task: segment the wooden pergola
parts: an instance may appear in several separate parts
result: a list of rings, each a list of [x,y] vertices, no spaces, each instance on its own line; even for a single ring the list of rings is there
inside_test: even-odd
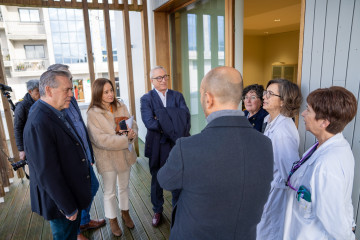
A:
[[[127,73],[127,77],[129,101],[129,110],[136,120],[135,100],[133,70],[131,46],[129,11],[136,11],[141,13],[142,25],[143,58],[144,64],[144,78],[146,91],[151,90],[151,83],[148,74],[150,70],[149,35],[148,25],[147,4],[147,0],[131,0],[131,4],[126,0],[50,0],[0,0],[0,5],[43,8],[58,8],[79,9],[83,10],[84,25],[86,40],[88,63],[91,85],[95,80],[94,63],[91,39],[89,16],[89,9],[103,10],[105,30],[109,77],[115,87],[115,78],[112,47],[109,10],[122,11],[124,30],[125,58]],[[0,200],[5,194],[4,189],[10,186],[9,179],[14,177],[12,169],[5,156],[9,156],[9,151],[6,140],[3,122],[0,115],[0,134],[1,138],[0,147],[4,152],[0,152]],[[3,107],[10,139],[11,148],[15,162],[19,161],[19,154],[15,142],[12,113],[8,102],[6,98],[2,96]],[[1,51],[0,52],[0,83],[7,85],[7,82],[4,68],[4,64]],[[23,178],[24,174],[21,169],[17,171],[18,177]],[[139,152],[137,142],[135,147],[138,155]]]

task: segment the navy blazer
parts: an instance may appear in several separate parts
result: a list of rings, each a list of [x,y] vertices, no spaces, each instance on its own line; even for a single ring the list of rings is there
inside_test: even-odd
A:
[[[263,208],[269,194],[271,182],[273,178],[273,151],[270,139],[254,129],[244,116],[224,116],[212,120],[201,133],[190,137],[178,139],[165,164],[158,172],[157,178],[161,187],[170,191],[177,189],[181,190],[180,196],[172,214],[172,225],[170,239],[202,239],[206,240],[213,239],[219,240],[237,239],[256,240],[256,227],[262,216]]]
[[[155,117],[156,116],[155,112],[160,109],[164,109],[164,106],[157,92],[153,89],[143,96],[142,96],[140,100],[141,106],[141,116],[147,131],[145,143],[145,156],[154,159],[159,159],[160,142],[171,141],[172,146],[174,144],[172,140],[164,135],[162,128],[159,122]],[[179,92],[169,89],[167,93],[166,104],[166,108],[178,108],[182,109],[186,112],[188,117],[186,129],[190,129],[190,113],[188,108],[186,105],[183,95]]]
[[[261,107],[258,112],[249,118],[248,119],[250,123],[254,128],[260,132],[263,132],[263,125],[264,119],[268,114],[268,112]],[[246,110],[245,109],[244,113],[246,117],[248,116],[249,112]]]
[[[34,106],[25,126],[24,133],[24,145],[30,172],[30,193],[32,210],[42,216],[47,220],[59,218],[65,215],[71,215],[75,210],[79,210],[87,208],[91,201],[91,196],[89,164],[79,141],[80,137],[75,137],[61,119],[47,106],[43,102],[40,101]]]

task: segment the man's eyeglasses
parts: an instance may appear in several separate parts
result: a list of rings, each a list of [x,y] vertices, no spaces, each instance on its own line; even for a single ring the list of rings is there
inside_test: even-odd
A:
[[[266,98],[270,98],[272,96],[276,96],[281,98],[281,96],[273,93],[274,92],[268,91],[264,91],[263,94],[263,96],[266,96]]]
[[[251,100],[252,101],[257,99],[258,97],[253,95],[251,96],[247,96],[243,97],[243,100]]]
[[[169,75],[165,74],[167,75],[161,76],[160,76],[152,78],[153,79],[158,80],[156,81],[161,82],[163,80],[167,81],[169,79]]]

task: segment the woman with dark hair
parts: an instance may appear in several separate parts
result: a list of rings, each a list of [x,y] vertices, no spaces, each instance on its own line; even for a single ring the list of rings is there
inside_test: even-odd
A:
[[[307,107],[301,114],[304,119],[306,130],[315,135],[317,141],[303,156],[299,161],[295,162],[287,179],[288,193],[287,206],[285,222],[284,239],[331,239],[354,240],[355,236],[352,230],[355,225],[353,216],[352,193],[354,173],[354,158],[351,147],[342,134],[343,128],[355,117],[357,110],[357,101],[354,95],[343,87],[334,87],[318,89],[310,93],[307,99]]]
[[[269,113],[262,108],[263,103],[263,99],[262,98],[264,89],[262,85],[254,84],[248,86],[244,89],[242,94],[245,108],[244,114],[255,129],[263,133],[262,128],[264,119],[268,114]]]
[[[275,79],[268,82],[266,91],[263,94],[263,108],[270,114],[264,120],[265,128],[264,135],[271,139],[273,147],[273,151],[274,167],[273,166],[274,175],[268,199],[264,207],[263,214],[260,222],[257,226],[257,239],[276,240],[283,239],[283,231],[285,214],[286,200],[286,190],[285,183],[293,162],[299,158],[298,148],[299,146],[299,134],[292,118],[298,113],[302,99],[301,93],[299,88],[296,84],[284,79]]]
[[[92,142],[94,153],[96,160],[96,166],[98,171],[102,176],[104,187],[104,203],[105,217],[109,219],[112,232],[115,236],[121,236],[122,232],[118,224],[117,218],[116,195],[116,184],[118,188],[119,209],[120,207],[122,218],[128,228],[133,228],[134,224],[129,214],[129,182],[131,165],[136,162],[136,154],[132,145],[137,137],[137,124],[133,122],[132,127],[124,131],[117,132],[116,118],[129,119],[130,115],[125,104],[119,102],[115,97],[113,84],[110,80],[103,78],[99,78],[93,83],[92,90],[92,97],[88,112],[88,124],[87,124],[90,140]]]

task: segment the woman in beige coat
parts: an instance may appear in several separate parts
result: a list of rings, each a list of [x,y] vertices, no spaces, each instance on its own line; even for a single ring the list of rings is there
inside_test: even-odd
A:
[[[136,162],[136,154],[133,145],[130,152],[129,148],[137,138],[137,133],[138,129],[135,120],[132,125],[132,128],[128,128],[127,136],[124,131],[116,133],[116,127],[115,118],[130,118],[128,110],[125,104],[119,102],[114,95],[114,89],[111,81],[104,78],[99,78],[93,83],[92,90],[92,99],[87,114],[89,136],[92,144],[96,161],[96,166],[98,171],[102,176],[104,187],[104,201],[105,217],[109,219],[112,232],[116,236],[121,236],[122,232],[117,222],[116,189],[116,182],[118,189],[119,208],[121,209],[121,214],[126,226],[130,228],[134,228],[134,224],[129,214],[129,182],[131,165]]]

